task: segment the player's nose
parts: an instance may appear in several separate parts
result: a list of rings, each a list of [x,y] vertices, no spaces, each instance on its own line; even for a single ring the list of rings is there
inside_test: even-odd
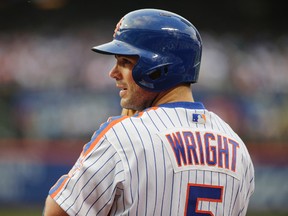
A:
[[[117,80],[119,79],[121,74],[120,73],[117,68],[117,65],[116,65],[110,70],[109,75],[110,77]]]

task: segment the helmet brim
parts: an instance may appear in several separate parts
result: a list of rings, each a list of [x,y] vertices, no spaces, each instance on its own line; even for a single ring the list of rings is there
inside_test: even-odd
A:
[[[114,39],[113,41],[100,45],[93,47],[92,50],[99,53],[103,54],[112,55],[139,55],[140,51],[140,50],[129,44],[121,41],[117,40]]]

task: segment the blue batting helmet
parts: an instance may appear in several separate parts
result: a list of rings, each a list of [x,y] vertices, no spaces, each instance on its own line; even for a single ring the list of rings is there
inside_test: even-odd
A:
[[[195,83],[198,79],[201,60],[202,48],[202,41],[199,33],[195,27],[187,20],[177,14],[168,11],[156,9],[139,9],[126,14],[118,23],[115,30],[112,41],[92,48],[93,51],[104,54],[117,55],[138,55],[139,59],[132,71],[133,78],[138,85],[143,88],[148,90],[157,92],[165,90],[175,86],[181,83]]]

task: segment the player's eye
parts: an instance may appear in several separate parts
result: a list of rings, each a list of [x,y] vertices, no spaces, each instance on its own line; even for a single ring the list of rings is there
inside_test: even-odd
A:
[[[136,56],[128,56],[130,57],[119,55],[115,55],[116,60],[117,58],[117,63],[119,66],[126,67],[133,67],[136,63],[138,59],[138,57]]]
[[[118,64],[122,66],[123,67],[127,67],[133,63],[128,59],[124,58],[120,58],[119,60],[118,58]]]

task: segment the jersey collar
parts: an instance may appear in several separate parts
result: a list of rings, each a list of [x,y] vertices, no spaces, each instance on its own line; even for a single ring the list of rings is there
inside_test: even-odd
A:
[[[180,107],[188,109],[205,109],[204,105],[202,104],[204,103],[198,102],[174,102],[172,103],[168,103],[159,105],[158,107],[162,107],[173,108]]]

